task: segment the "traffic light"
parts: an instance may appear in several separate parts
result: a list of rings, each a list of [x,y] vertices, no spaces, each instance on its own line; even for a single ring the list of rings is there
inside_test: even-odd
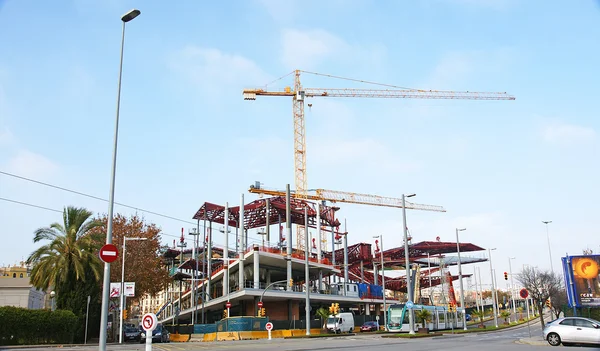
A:
[[[329,313],[330,315],[334,315],[335,314],[335,310],[333,302],[329,308]]]
[[[128,315],[128,310],[124,309],[122,313],[123,313],[123,318],[124,320],[127,319]]]
[[[332,314],[338,314],[340,310],[339,305],[339,303],[333,303],[333,307],[334,311],[333,311],[334,313]]]
[[[223,310],[223,319],[228,317],[227,313],[227,309]]]
[[[293,287],[293,280],[291,277],[289,280],[289,286],[292,287]]]
[[[504,279],[507,280],[508,280],[508,273],[506,272],[504,272]]]
[[[551,302],[549,298],[545,303],[548,308],[551,308]]]
[[[259,317],[265,317],[266,315],[266,309],[263,307],[264,308],[260,308],[259,311]]]

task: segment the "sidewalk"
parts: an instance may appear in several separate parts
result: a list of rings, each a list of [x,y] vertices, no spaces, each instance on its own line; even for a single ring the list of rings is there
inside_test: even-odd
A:
[[[537,336],[537,337],[519,339],[517,342],[519,344],[524,344],[540,346],[550,346],[547,341],[542,338],[541,336]]]

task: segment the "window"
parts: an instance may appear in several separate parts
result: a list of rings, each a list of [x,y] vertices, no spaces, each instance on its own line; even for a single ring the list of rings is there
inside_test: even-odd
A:
[[[20,273],[20,278],[23,278],[23,273]]]
[[[574,326],[575,324],[574,325],[574,320],[572,319],[566,319],[562,321],[558,324],[563,325]]]
[[[594,328],[593,323],[592,323],[589,321],[582,319],[576,319],[575,321],[575,325],[579,327],[590,328]]]

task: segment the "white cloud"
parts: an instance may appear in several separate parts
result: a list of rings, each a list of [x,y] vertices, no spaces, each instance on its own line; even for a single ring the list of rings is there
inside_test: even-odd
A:
[[[380,46],[374,46],[368,47],[352,45],[346,42],[341,38],[327,31],[320,29],[315,29],[302,31],[295,29],[284,29],[281,36],[282,40],[282,54],[281,59],[283,64],[289,69],[303,69],[308,70],[313,69],[318,66],[321,62],[334,59],[340,63],[349,62],[359,62],[363,65],[369,66],[381,62],[385,54],[385,49]]]
[[[16,143],[16,139],[15,137],[10,130],[7,127],[3,127],[5,128],[0,129],[0,145],[12,145]]]
[[[36,179],[47,178],[55,174],[59,170],[59,166],[47,158],[43,156],[24,149],[19,150],[15,156],[8,161],[7,168],[8,172],[14,173],[21,176],[36,178]]]
[[[207,92],[221,93],[224,90],[234,90],[241,94],[241,90],[245,87],[253,87],[270,82],[270,77],[255,62],[241,55],[226,53],[214,48],[205,48],[192,45],[190,45],[173,55],[169,63],[170,68]]]
[[[276,22],[283,23],[291,21],[294,17],[298,10],[297,3],[293,1],[269,0],[257,0],[258,3],[264,7],[269,14]]]
[[[453,86],[461,85],[470,79],[477,78],[479,79],[498,74],[508,69],[514,63],[516,55],[513,49],[509,48],[499,48],[492,50],[477,50],[449,51],[443,55],[433,70],[425,86],[415,88],[448,89],[452,89]]]
[[[545,141],[553,143],[567,144],[572,143],[589,142],[596,139],[596,131],[592,128],[574,125],[557,123],[545,126],[542,130],[542,135]]]
[[[378,173],[385,172],[388,176],[391,173],[402,173],[418,171],[422,168],[422,164],[416,161],[410,160],[403,160],[394,153],[394,151],[383,143],[373,138],[357,138],[353,139],[345,138],[336,138],[328,137],[318,139],[308,138],[307,154],[310,159],[310,163],[317,167],[331,167],[335,168],[339,167],[344,168],[350,166],[361,165],[357,172],[369,170]]]
[[[450,0],[448,1],[459,5],[476,7],[483,8],[488,8],[494,10],[505,10],[511,7],[515,4],[514,0]],[[447,1],[449,0],[445,0],[443,1]]]

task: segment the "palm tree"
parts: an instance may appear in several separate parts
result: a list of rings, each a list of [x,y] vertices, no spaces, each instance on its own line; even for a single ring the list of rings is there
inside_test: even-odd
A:
[[[69,206],[63,210],[63,224],[56,222],[47,227],[37,229],[34,233],[34,242],[49,241],[49,243],[40,247],[29,256],[27,263],[33,265],[30,278],[32,285],[39,289],[46,291],[51,287],[55,289],[58,297],[57,301],[60,307],[61,290],[67,291],[73,287],[77,281],[84,281],[88,278],[99,280],[102,269],[101,262],[95,253],[101,243],[100,237],[101,233],[93,234],[89,232],[94,228],[102,226],[101,222],[91,219],[92,213],[86,209]]]
[[[319,318],[320,316],[321,321],[323,324],[323,329],[325,329],[326,325],[324,322],[324,321],[326,322],[329,316],[329,312],[326,308],[322,307],[320,307],[316,312],[316,314]]]

